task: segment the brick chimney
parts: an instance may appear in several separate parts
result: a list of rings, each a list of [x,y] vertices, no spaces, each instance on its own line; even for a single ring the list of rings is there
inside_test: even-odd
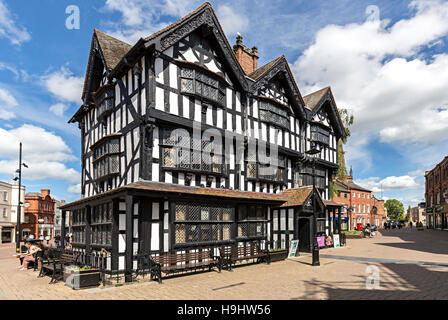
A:
[[[44,199],[47,195],[50,195],[50,189],[41,189],[41,193]]]
[[[350,173],[348,177],[347,175],[347,181],[349,182],[353,182],[353,174],[352,165],[350,168]]]
[[[236,38],[236,43],[233,47],[234,52],[236,57],[244,72],[248,75],[257,70],[258,66],[258,50],[255,46],[251,49],[247,48],[243,44],[243,38],[238,32]]]

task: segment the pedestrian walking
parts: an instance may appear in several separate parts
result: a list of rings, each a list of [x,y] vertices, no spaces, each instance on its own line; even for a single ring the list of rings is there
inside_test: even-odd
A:
[[[410,229],[412,229],[412,225],[413,227],[412,222],[413,221],[410,221],[409,224]]]

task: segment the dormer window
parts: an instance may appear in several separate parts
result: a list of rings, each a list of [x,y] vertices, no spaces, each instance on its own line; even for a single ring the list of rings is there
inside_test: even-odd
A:
[[[260,120],[271,123],[271,124],[280,126],[285,128],[289,128],[289,119],[288,112],[282,107],[272,102],[264,101],[259,101],[259,116]]]
[[[206,100],[210,102],[221,106],[225,106],[226,98],[226,86],[223,80],[218,76],[209,71],[204,70],[197,68],[182,67],[181,72],[181,92],[187,94],[193,95]]]
[[[97,107],[97,119],[100,120],[110,114],[113,110],[114,106],[115,92],[114,85],[110,84],[103,86],[99,89],[95,95],[95,103]]]
[[[329,145],[330,137],[330,129],[326,126],[315,123],[311,124],[311,141],[314,142],[328,146]]]

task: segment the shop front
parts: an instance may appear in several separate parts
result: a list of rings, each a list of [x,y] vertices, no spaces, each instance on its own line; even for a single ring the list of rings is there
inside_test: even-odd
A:
[[[159,255],[167,253],[192,252],[208,250],[219,256],[219,247],[245,246],[255,243],[262,249],[288,248],[290,240],[298,238],[302,251],[310,251],[314,233],[324,235],[327,223],[324,203],[318,191],[312,193],[312,187],[289,189],[280,194],[258,193],[224,189],[203,188],[141,181],[62,206],[62,233],[66,232],[65,221],[68,212],[72,212],[73,226],[73,236],[72,245],[75,251],[97,255],[106,250],[108,254],[106,269],[111,273],[125,274],[125,279],[132,279],[131,275],[138,267],[138,257],[144,255]],[[313,215],[313,195],[315,195],[316,221]]]
[[[1,243],[9,243],[14,242],[14,226],[11,224],[2,224],[4,225],[0,225]]]

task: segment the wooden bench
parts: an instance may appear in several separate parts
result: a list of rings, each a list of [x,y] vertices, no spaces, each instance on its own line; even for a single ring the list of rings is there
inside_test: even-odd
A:
[[[232,264],[234,264],[238,261],[243,261],[254,260],[258,263],[262,261],[266,262],[268,264],[270,263],[269,252],[265,250],[261,250],[257,244],[250,244],[250,245],[234,247],[226,247],[220,248],[221,264],[221,268],[228,268],[229,271],[232,270]]]
[[[221,268],[220,257],[213,256],[212,251],[206,250],[208,251],[170,254],[166,254],[158,256],[149,256],[149,270],[151,279],[157,278],[159,283],[162,283],[162,273],[167,274],[177,273],[181,272],[207,268],[211,271],[213,267],[218,267],[219,272],[221,272]]]
[[[78,254],[72,253],[63,252],[57,257],[45,257],[40,260],[41,270],[38,277],[44,276],[48,270],[52,273],[51,278],[49,284],[55,283],[58,280],[62,278],[64,270],[64,266],[73,264],[76,265],[78,258]]]

